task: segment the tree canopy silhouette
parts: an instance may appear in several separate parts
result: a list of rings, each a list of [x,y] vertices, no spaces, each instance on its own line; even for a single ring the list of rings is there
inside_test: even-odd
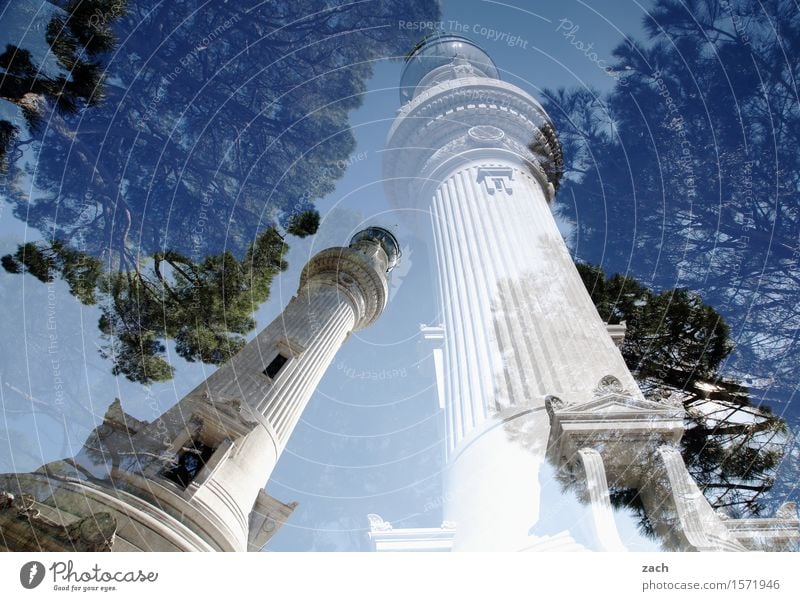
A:
[[[263,3],[259,0],[167,3],[151,0],[128,0],[126,11],[113,12],[114,3],[75,2],[88,6],[70,38],[53,30],[53,45],[79,46],[83,40],[94,40],[89,20],[104,21],[109,13],[114,39],[125,41],[104,70],[104,100],[86,111],[54,115],[36,142],[35,185],[42,194],[13,197],[15,215],[55,239],[105,260],[115,269],[133,269],[138,254],[149,255],[168,248],[196,260],[226,248],[240,257],[259,232],[273,226],[302,230],[297,215],[313,209],[313,202],[332,191],[355,145],[348,113],[359,105],[375,60],[403,54],[418,34],[397,26],[398,19],[437,19],[439,8],[434,0],[375,1],[335,4],[314,0]]]
[[[795,366],[800,358],[797,333],[800,323],[800,204],[796,201],[800,184],[800,96],[797,85],[800,67],[794,58],[800,50],[800,18],[793,0],[691,0],[657,0],[644,20],[647,40],[629,39],[615,49],[614,88],[605,96],[585,87],[547,92],[546,109],[554,117],[565,151],[564,195],[575,198],[580,258],[602,264],[606,271],[632,273],[646,283],[664,289],[682,285],[697,291],[726,317],[736,333],[737,349],[726,361],[726,369],[753,383],[760,380],[779,399],[796,386]]]
[[[28,126],[33,130],[39,129],[49,110],[73,115],[83,108],[95,106],[102,100],[104,92],[104,60],[117,43],[110,24],[126,12],[126,0],[72,0],[61,4],[47,23],[45,37],[49,48],[58,63],[55,72],[43,69],[41,64],[36,64],[30,50],[8,43],[0,57],[0,99],[17,105]],[[9,120],[0,120],[0,169],[6,168],[7,153],[20,129]]]

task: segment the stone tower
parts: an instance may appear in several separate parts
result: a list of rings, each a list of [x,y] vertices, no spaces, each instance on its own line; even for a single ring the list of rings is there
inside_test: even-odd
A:
[[[47,464],[34,473],[0,475],[0,547],[10,550],[229,551],[259,550],[295,507],[276,501],[263,489],[300,416],[333,357],[352,331],[367,327],[380,316],[387,302],[387,275],[400,257],[399,245],[389,231],[371,227],[356,234],[347,248],[329,248],[312,257],[303,270],[298,291],[282,313],[227,363],[154,422],[142,422],[124,413],[118,400],[114,402],[77,457]]]
[[[676,446],[683,433],[683,410],[679,403],[656,403],[643,398],[616,345],[588,295],[549,209],[562,167],[561,148],[550,119],[536,100],[515,85],[502,81],[492,59],[473,42],[456,35],[436,34],[425,39],[408,55],[401,83],[401,105],[388,137],[384,171],[387,193],[395,207],[416,207],[430,222],[417,224],[428,231],[437,267],[443,328],[425,328],[429,338],[443,340],[436,363],[445,421],[447,466],[442,499],[444,525],[427,533],[396,530],[376,515],[370,516],[373,541],[377,549],[428,548],[463,550],[623,550],[609,500],[609,484],[636,492],[665,549],[743,549],[751,531],[735,533],[717,516],[689,476]]]

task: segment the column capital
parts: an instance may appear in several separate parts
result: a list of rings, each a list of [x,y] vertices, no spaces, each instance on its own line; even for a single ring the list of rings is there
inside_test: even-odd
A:
[[[327,286],[337,288],[352,306],[356,317],[354,331],[365,328],[373,323],[382,314],[388,299],[388,287],[387,274],[399,260],[400,250],[398,243],[392,234],[382,228],[373,227],[365,229],[354,236],[349,247],[335,247],[321,251],[308,262],[302,271],[298,294],[308,293],[314,286]]]

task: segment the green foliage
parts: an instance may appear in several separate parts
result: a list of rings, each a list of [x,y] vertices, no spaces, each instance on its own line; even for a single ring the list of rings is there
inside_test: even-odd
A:
[[[162,356],[165,350],[164,345],[156,338],[156,334],[151,331],[141,331],[137,334],[123,333],[119,335],[112,334],[109,330],[109,336],[113,336],[110,347],[114,363],[112,370],[113,375],[125,375],[130,381],[146,384],[156,381],[165,381],[171,379],[174,374],[174,369]]]
[[[52,282],[57,274],[69,284],[70,292],[85,304],[96,304],[95,290],[102,273],[102,266],[100,261],[83,253],[69,248],[59,241],[55,241],[47,245],[28,243],[19,246],[14,255],[6,255],[1,258],[2,266],[10,273],[28,273],[44,283]]]
[[[721,377],[720,369],[733,347],[728,326],[722,317],[696,294],[682,288],[658,293],[643,286],[633,278],[618,275],[607,278],[600,267],[578,263],[576,267],[602,319],[610,323],[626,322],[626,335],[621,350],[623,357],[645,393],[656,399],[671,394],[679,395],[687,411],[686,431],[682,441],[682,454],[690,472],[715,507],[725,507],[736,513],[756,514],[761,511],[763,497],[773,484],[775,472],[783,456],[782,446],[787,434],[785,422],[767,409],[751,405],[746,387]],[[628,491],[616,500],[623,504],[634,492]]]
[[[50,244],[26,244],[1,260],[9,273],[28,273],[45,284],[61,276],[81,302],[101,305],[99,325],[108,342],[105,351],[114,363],[114,372],[143,383],[172,378],[172,369],[164,359],[166,340],[174,341],[177,354],[187,360],[220,364],[241,348],[254,325],[253,310],[268,297],[272,277],[285,268],[286,247],[277,227],[284,223],[287,233],[303,238],[316,232],[321,219],[310,203],[332,191],[355,144],[348,122],[350,110],[359,106],[375,58],[397,55],[411,44],[416,33],[395,26],[399,19],[435,20],[439,13],[438,2],[426,0],[329,5],[318,0],[267,3],[251,0],[207,6],[195,0],[175,4],[148,0],[63,0],[44,28],[45,38],[60,67],[58,73],[44,73],[30,51],[11,46],[0,56],[0,98],[17,104],[27,116],[36,158],[36,199],[20,193],[18,184],[26,180],[14,162],[22,153],[5,159],[15,169],[7,195],[18,217],[56,240]],[[0,122],[0,142],[11,144],[18,131],[10,122]],[[34,127],[49,107],[56,107],[43,131]],[[125,47],[112,55],[118,39],[125,39]]]
[[[292,216],[289,222],[287,229],[288,233],[301,238],[315,234],[320,224],[320,216],[318,212],[314,210],[307,210]]]
[[[0,173],[1,173],[7,170],[7,161],[8,149],[18,132],[18,128],[14,126],[11,122],[4,120],[0,120]]]
[[[101,96],[88,95],[75,106],[93,106],[77,115],[63,111],[32,144],[38,152],[34,182],[42,194],[14,204],[15,215],[38,229],[96,256],[105,256],[113,269],[133,270],[138,254],[150,255],[166,247],[193,257],[229,248],[239,257],[262,228],[285,224],[291,214],[331,192],[356,144],[349,123],[349,112],[360,105],[373,64],[380,58],[400,56],[420,33],[397,27],[398,20],[437,20],[440,8],[435,0],[402,0],[330,4],[319,0],[214,2],[139,0],[123,12],[119,0],[73,0],[70,18],[61,17],[47,32],[48,41],[68,65],[72,50],[86,46],[96,52],[114,47],[115,38],[126,42],[106,67]],[[94,85],[93,72],[72,71],[71,89],[87,93]],[[314,231],[312,216],[297,217],[291,233],[302,236]],[[107,21],[114,29],[97,31],[97,24]]]
[[[198,361],[219,365],[240,350],[245,343],[244,336],[256,326],[252,313],[268,298],[271,280],[288,266],[284,259],[288,248],[275,228],[270,228],[257,237],[241,261],[228,251],[196,262],[174,252],[157,253],[134,271],[103,273],[99,260],[68,248],[61,242],[23,244],[14,254],[2,257],[2,265],[9,273],[27,273],[46,283],[60,277],[69,284],[71,292],[84,304],[100,303],[101,315],[98,326],[108,342],[103,352],[113,360],[113,373],[124,375],[134,382],[145,383],[171,379],[175,370],[164,360],[165,340],[174,339],[178,355],[189,361]]]
[[[609,323],[626,322],[627,330],[622,352],[626,362],[641,380],[654,379],[675,389],[691,389],[695,383],[717,379],[717,369],[733,348],[728,325],[714,309],[703,303],[699,295],[681,288],[657,293],[644,287],[632,278],[617,274],[606,279],[600,267],[578,264],[578,270],[602,318]]]
[[[45,38],[58,63],[58,73],[49,73],[34,62],[33,56],[29,50],[8,44],[0,57],[0,99],[17,105],[30,128],[37,128],[50,104],[63,113],[76,113],[80,108],[96,105],[104,95],[104,67],[101,57],[114,48],[115,41],[111,28],[113,21],[125,13],[128,0],[73,0],[64,4],[63,11],[57,11],[47,24]],[[18,128],[8,121],[0,120],[0,166],[4,166],[4,161],[14,138],[18,133]]]
[[[567,159],[564,181],[567,194],[576,199],[575,214],[583,258],[602,261],[607,270],[628,270],[664,289],[679,281],[697,291],[737,327],[737,351],[728,361],[728,370],[771,380],[769,394],[785,398],[796,388],[796,365],[800,356],[800,339],[794,334],[800,325],[800,269],[797,234],[800,224],[797,196],[800,185],[800,104],[796,101],[800,62],[792,59],[800,50],[800,21],[795,0],[692,0],[656,0],[643,19],[645,36],[623,40],[614,51],[614,88],[606,95],[582,86],[546,92],[545,108],[555,120]]]
[[[0,99],[16,103],[27,116],[35,160],[36,198],[20,192],[20,183],[31,184],[15,161],[22,155],[18,147],[4,162],[14,169],[6,195],[19,218],[56,240],[51,244],[27,244],[1,260],[9,273],[27,273],[46,283],[62,276],[81,302],[101,304],[100,328],[109,341],[105,352],[114,360],[114,371],[140,383],[170,378],[173,370],[164,360],[165,341],[173,340],[178,354],[188,360],[220,364],[244,345],[244,335],[254,328],[253,310],[268,297],[272,276],[284,269],[286,248],[277,226],[300,238],[315,233],[321,219],[310,203],[332,191],[356,143],[349,126],[349,111],[359,106],[375,60],[405,51],[417,33],[397,27],[398,19],[430,21],[439,17],[439,5],[433,0],[332,4],[316,0],[264,3],[259,0],[207,4],[194,0],[171,4],[152,0],[61,0],[44,28],[45,39],[58,63],[57,73],[45,73],[29,50],[9,46],[0,57]],[[0,142],[11,144],[18,131],[10,122],[0,122]],[[36,128],[37,121],[51,108],[47,128]],[[114,52],[119,39],[125,46]]]

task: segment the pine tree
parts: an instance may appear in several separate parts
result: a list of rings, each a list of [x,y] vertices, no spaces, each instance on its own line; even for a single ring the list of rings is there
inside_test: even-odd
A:
[[[85,304],[99,304],[101,312],[98,326],[106,341],[103,352],[113,363],[112,372],[143,384],[171,379],[175,370],[165,359],[165,341],[174,339],[177,354],[187,360],[220,365],[244,346],[245,336],[257,325],[251,314],[268,298],[272,278],[287,267],[284,257],[289,248],[276,229],[270,228],[257,237],[241,260],[226,252],[194,262],[175,252],[157,253],[129,272],[105,272],[99,259],[68,248],[61,242],[24,244],[12,255],[4,255],[0,261],[7,272],[19,274],[27,273],[46,283],[58,277],[67,282],[73,295]]]
[[[658,400],[673,394],[681,400],[686,410],[686,429],[682,442],[682,453],[688,469],[712,505],[735,515],[757,515],[763,510],[765,498],[772,486],[788,435],[785,421],[774,415],[768,407],[752,404],[746,387],[720,374],[720,366],[733,348],[728,326],[722,317],[696,294],[681,288],[656,293],[632,278],[618,274],[607,278],[600,267],[578,263],[578,270],[602,319],[609,323],[625,323],[627,327],[621,353],[646,396]],[[617,504],[636,504],[636,499],[627,491],[617,491]]]

